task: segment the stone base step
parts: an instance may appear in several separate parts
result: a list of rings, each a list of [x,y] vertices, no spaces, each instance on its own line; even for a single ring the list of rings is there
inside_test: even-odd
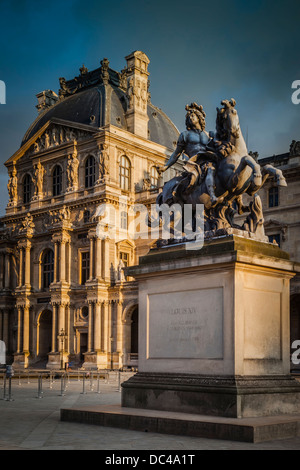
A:
[[[77,408],[61,409],[61,421],[73,422],[120,428],[129,430],[205,438],[257,443],[262,442],[296,437],[300,436],[300,415],[286,415],[252,418],[231,418],[208,416],[174,412],[128,408],[117,405],[101,405],[97,406]]]

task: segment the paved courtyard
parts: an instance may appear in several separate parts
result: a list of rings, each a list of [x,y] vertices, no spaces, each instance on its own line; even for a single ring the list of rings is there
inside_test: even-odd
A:
[[[83,383],[82,377],[74,375],[63,383],[58,375],[54,381],[50,376],[43,379],[42,389],[37,376],[27,377],[15,376],[12,381],[11,392],[11,401],[4,399],[4,385],[2,376],[0,376],[0,423],[1,427],[0,450],[90,450],[115,451],[131,451],[133,456],[135,451],[145,451],[149,450],[158,451],[168,451],[234,450],[300,450],[300,437],[296,438],[256,444],[233,442],[227,441],[139,432],[91,425],[71,423],[60,421],[60,409],[97,404],[119,404],[121,398],[118,373],[111,373],[109,377],[87,377]],[[120,381],[128,379],[130,374],[124,373],[120,376]],[[9,398],[7,386],[5,398]]]

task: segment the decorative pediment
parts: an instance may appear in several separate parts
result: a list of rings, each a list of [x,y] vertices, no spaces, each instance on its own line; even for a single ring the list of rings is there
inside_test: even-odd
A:
[[[287,237],[287,228],[288,228],[287,224],[285,224],[275,219],[270,219],[266,221],[265,220],[264,226],[267,232],[275,229],[281,232],[282,240],[285,241]]]
[[[68,145],[70,143],[78,142],[94,134],[98,130],[89,126],[58,119],[51,119],[4,164],[9,166],[17,162],[20,158],[38,155],[64,145]]]

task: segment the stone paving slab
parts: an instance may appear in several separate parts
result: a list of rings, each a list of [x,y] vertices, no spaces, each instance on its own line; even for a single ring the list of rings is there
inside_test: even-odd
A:
[[[107,427],[60,421],[60,409],[90,407],[108,405],[120,405],[121,397],[116,382],[111,381],[107,385],[102,380],[100,386],[101,394],[97,393],[96,382],[92,390],[88,381],[86,385],[86,393],[82,394],[82,382],[73,379],[69,383],[64,395],[60,395],[61,390],[59,379],[54,382],[51,389],[48,379],[43,382],[43,398],[37,399],[37,379],[30,379],[29,385],[26,379],[14,379],[12,385],[12,402],[2,400],[3,392],[3,384],[0,379],[0,450],[100,450],[102,454],[124,452],[134,453],[153,451],[157,453],[169,451],[183,452],[192,450],[196,454],[204,450],[300,450],[300,437],[259,443],[249,443],[224,440],[208,439],[201,437],[182,436]]]

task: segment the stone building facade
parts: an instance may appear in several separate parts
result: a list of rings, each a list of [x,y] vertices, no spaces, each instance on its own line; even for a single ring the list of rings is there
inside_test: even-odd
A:
[[[156,166],[161,166],[172,153],[178,137],[178,130],[166,115],[151,103],[149,88],[148,58],[141,50],[126,56],[126,66],[120,73],[112,70],[107,59],[102,60],[98,69],[91,71],[82,66],[79,76],[71,80],[60,79],[59,95],[50,90],[38,94],[38,116],[26,133],[19,149],[7,160],[9,201],[0,229],[0,339],[6,343],[7,360],[17,368],[45,365],[50,368],[59,368],[67,362],[94,368],[137,366],[137,333],[138,319],[137,286],[133,279],[125,278],[123,267],[137,263],[139,256],[149,250],[149,240],[137,240],[129,235],[130,211],[136,203],[149,205],[157,197],[160,181]],[[176,167],[167,174],[168,179],[176,173]]]
[[[278,187],[275,181],[271,179],[267,180],[263,187],[258,192],[261,198],[263,209],[265,234],[268,236],[270,242],[277,244],[290,255],[290,259],[294,261],[300,262],[300,192],[299,188],[300,178],[300,142],[293,141],[288,152],[264,158],[258,160],[261,166],[269,164],[282,170],[287,182],[287,187]],[[290,288],[290,332],[291,354],[296,350],[291,346],[295,340],[300,340],[300,276],[298,272],[291,281]],[[244,219],[244,216],[236,216],[236,222],[239,223]],[[299,366],[291,363],[291,369],[299,369]],[[244,196],[244,203],[247,203],[247,196]],[[257,159],[259,154],[251,154]]]
[[[107,59],[102,60],[99,68],[89,72],[83,65],[78,76],[70,80],[60,79],[59,94],[47,89],[37,95],[38,116],[26,133],[19,149],[7,160],[9,201],[5,215],[0,221],[0,340],[5,341],[7,361],[17,368],[38,367],[61,368],[67,362],[89,368],[136,367],[138,351],[137,342],[138,320],[137,286],[134,280],[124,276],[123,267],[136,264],[139,257],[148,251],[151,240],[133,238],[129,227],[134,218],[133,208],[140,204],[149,207],[155,200],[162,184],[155,166],[162,166],[174,150],[179,132],[167,116],[150,102],[148,58],[142,51],[136,51],[125,58],[127,64],[121,72],[112,70]],[[271,241],[279,244],[295,260],[300,262],[300,143],[293,141],[289,152],[260,160],[260,164],[271,163],[283,170],[288,184],[287,188],[278,188],[269,180],[260,191],[264,210],[265,230]],[[291,282],[291,340],[300,339],[300,280],[297,275]],[[182,162],[178,161],[164,176],[168,180],[181,168]]]
[[[290,259],[295,261],[300,262],[300,142],[293,141],[288,152],[259,160],[261,165],[270,163],[274,166],[282,170],[287,182],[288,187],[277,187],[274,182],[268,180],[259,193],[261,197],[264,210],[265,230],[266,234],[271,242],[277,243],[282,249],[290,254]],[[300,276],[299,273],[291,280],[290,297],[290,319],[291,345],[296,340],[300,340]],[[296,366],[291,364],[292,369]],[[296,349],[291,349],[292,353]]]

